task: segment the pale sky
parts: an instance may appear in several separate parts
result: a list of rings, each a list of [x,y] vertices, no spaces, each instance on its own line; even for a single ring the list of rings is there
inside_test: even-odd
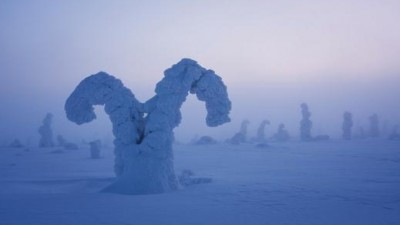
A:
[[[186,141],[196,134],[202,135],[211,134],[224,138],[236,132],[243,118],[251,121],[250,129],[256,130],[259,122],[268,118],[272,123],[269,133],[273,133],[280,122],[286,123],[293,136],[297,135],[299,115],[299,105],[303,102],[308,102],[314,117],[314,133],[323,132],[336,136],[340,131],[341,116],[344,110],[354,111],[355,120],[361,125],[366,123],[368,115],[376,112],[393,124],[400,122],[400,24],[400,1],[370,0],[325,1],[307,0],[257,1],[253,0],[153,1],[53,1],[49,0],[35,1],[2,0],[0,4],[0,126],[4,139],[15,138],[20,135],[23,140],[29,137],[36,143],[37,129],[47,111],[55,114],[55,134],[64,133],[67,137],[81,131],[89,132],[95,128],[97,133],[91,136],[104,136],[101,112],[99,122],[82,128],[76,126],[66,120],[63,108],[65,100],[79,82],[88,75],[105,71],[119,78],[142,102],[151,97],[156,83],[161,80],[163,71],[183,58],[191,58],[220,75],[227,86],[233,104],[232,123],[220,128],[207,129],[204,124],[204,106],[191,97],[183,109],[183,124],[175,132]],[[199,129],[188,132],[193,126]],[[104,133],[111,132],[106,128]]]

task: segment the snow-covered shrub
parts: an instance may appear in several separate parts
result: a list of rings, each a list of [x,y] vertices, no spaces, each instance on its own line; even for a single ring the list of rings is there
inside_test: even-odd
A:
[[[193,143],[196,145],[202,145],[217,144],[218,142],[213,138],[209,136],[203,136],[201,137]]]
[[[302,120],[301,118],[300,125],[300,139],[303,141],[308,141],[312,140],[311,131],[312,125],[312,121],[310,120],[311,114],[306,103],[302,103],[301,106]]]
[[[40,139],[39,146],[40,147],[54,147],[53,136],[51,125],[52,123],[52,119],[53,115],[51,113],[47,113],[46,117],[44,118],[42,126],[38,130],[41,137]]]
[[[141,194],[160,193],[177,189],[179,185],[174,171],[172,145],[174,139],[173,130],[181,122],[181,114],[180,109],[189,92],[196,95],[200,101],[205,101],[207,112],[206,122],[208,126],[217,126],[230,121],[229,114],[231,107],[226,88],[221,79],[214,71],[205,69],[191,59],[184,59],[164,72],[164,77],[156,86],[156,95],[144,103],[140,103],[129,89],[125,87],[120,80],[103,72],[85,78],[76,88],[66,101],[65,108],[68,119],[78,124],[86,123],[96,119],[93,105],[105,105],[105,111],[109,116],[113,126],[115,153],[115,171],[117,178],[115,182],[104,190],[110,192],[132,194]]]
[[[348,140],[350,140],[352,137],[352,125],[353,127],[352,114],[349,112],[344,112],[343,117],[343,122],[342,127],[343,133],[342,135],[343,139]]]
[[[78,145],[74,143],[66,141],[62,135],[58,135],[57,138],[58,146],[63,147],[65,149],[70,150],[74,150],[79,149]]]
[[[195,174],[190,170],[184,169],[181,173],[178,177],[178,178],[180,185],[184,186],[188,186],[197,184],[201,184],[213,182],[211,178],[195,177]]]

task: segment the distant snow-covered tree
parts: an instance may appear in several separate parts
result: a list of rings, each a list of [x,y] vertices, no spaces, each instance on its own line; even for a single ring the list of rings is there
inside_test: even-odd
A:
[[[228,139],[228,143],[234,144],[238,144],[247,142],[247,132],[248,126],[250,122],[247,120],[243,120],[241,124],[240,131],[235,134],[232,138]]]
[[[290,138],[290,136],[287,130],[286,129],[284,124],[282,124],[284,123],[280,124],[278,128],[277,133],[274,134],[274,139],[276,139],[278,141],[285,142],[289,140]]]
[[[99,140],[96,140],[89,142],[90,148],[90,155],[92,159],[96,159],[100,158],[101,145],[101,141]]]
[[[302,103],[301,106],[302,120],[301,118],[300,125],[300,139],[303,141],[308,141],[312,140],[311,131],[312,125],[312,121],[310,120],[311,114],[306,103]]]
[[[54,116],[50,113],[47,113],[42,123],[44,123],[40,127],[38,131],[41,137],[39,143],[39,147],[54,147],[53,134],[51,126],[52,122],[52,117]]]
[[[266,142],[267,137],[266,139],[265,129],[266,125],[268,125],[271,123],[267,120],[263,120],[260,124],[257,130],[257,135],[255,139],[258,142],[262,142],[262,143]]]
[[[174,139],[173,130],[181,122],[181,114],[180,109],[189,92],[196,95],[200,101],[204,101],[208,113],[206,119],[207,125],[214,127],[230,121],[229,114],[231,107],[226,88],[221,79],[214,71],[205,69],[191,59],[184,59],[164,72],[164,77],[156,86],[156,95],[144,103],[140,103],[129,89],[125,87],[120,80],[103,72],[85,78],[76,88],[66,101],[65,108],[68,119],[78,124],[86,123],[96,119],[93,105],[104,105],[106,112],[109,116],[113,126],[115,153],[115,172],[117,177],[114,183],[107,187],[104,191],[129,194],[141,194],[160,193],[178,189],[179,184],[174,171],[172,145]]]
[[[372,137],[378,137],[380,136],[379,125],[379,119],[377,114],[374,114],[369,117],[370,126],[369,129],[369,136]]]
[[[352,137],[352,129],[353,125],[352,114],[349,112],[344,112],[343,116],[343,120],[342,129],[343,133],[342,135],[343,139],[348,140],[350,140]]]

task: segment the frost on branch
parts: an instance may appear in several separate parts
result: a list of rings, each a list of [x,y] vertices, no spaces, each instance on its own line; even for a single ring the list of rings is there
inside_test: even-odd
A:
[[[177,189],[179,185],[174,171],[173,162],[172,144],[174,139],[173,130],[181,122],[181,114],[180,109],[189,92],[196,95],[199,100],[205,102],[207,111],[206,124],[210,126],[217,126],[230,121],[229,114],[231,107],[231,103],[228,97],[226,87],[223,83],[221,78],[212,71],[204,68],[191,59],[184,59],[164,72],[164,77],[156,86],[156,95],[144,103],[138,102],[130,90],[123,86],[121,81],[103,72],[90,76],[82,81],[67,100],[65,107],[68,119],[78,124],[89,122],[96,118],[93,107],[95,105],[105,105],[105,109],[113,125],[115,152],[115,171],[117,175],[116,181],[104,190],[105,191],[128,194],[143,194],[160,193]]]

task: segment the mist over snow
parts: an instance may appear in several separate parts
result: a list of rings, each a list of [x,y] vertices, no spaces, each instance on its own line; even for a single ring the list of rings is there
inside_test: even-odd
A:
[[[205,114],[204,107],[191,96],[183,107],[183,121],[176,131],[177,140],[187,142],[197,135],[212,135],[219,139],[229,138],[244,118],[250,121],[249,132],[256,132],[256,125],[266,118],[271,122],[270,129],[275,130],[280,123],[285,123],[286,127],[293,136],[298,136],[299,104],[306,102],[312,110],[313,132],[325,133],[334,138],[340,137],[342,113],[347,110],[353,112],[354,128],[367,125],[369,116],[375,113],[379,116],[382,124],[394,125],[399,123],[399,89],[396,84],[400,83],[400,30],[396,28],[400,19],[396,9],[400,7],[399,1],[382,1],[369,0],[362,3],[358,1],[295,1],[287,0],[277,2],[265,1],[203,1],[199,2],[153,1],[140,2],[134,1],[109,2],[51,1],[29,2],[9,1],[0,3],[0,26],[2,30],[0,37],[0,72],[2,80],[0,84],[0,128],[2,139],[7,140],[18,137],[25,142],[35,145],[39,137],[36,131],[44,114],[53,113],[54,135],[61,134],[72,140],[104,138],[112,139],[110,129],[111,125],[102,109],[96,110],[99,117],[97,121],[80,128],[67,122],[62,109],[63,102],[74,87],[83,77],[101,71],[116,75],[133,90],[139,100],[149,99],[154,93],[154,85],[162,76],[163,71],[178,60],[187,57],[192,58],[214,69],[223,77],[232,100],[232,123],[216,129],[208,129],[202,121]]]

